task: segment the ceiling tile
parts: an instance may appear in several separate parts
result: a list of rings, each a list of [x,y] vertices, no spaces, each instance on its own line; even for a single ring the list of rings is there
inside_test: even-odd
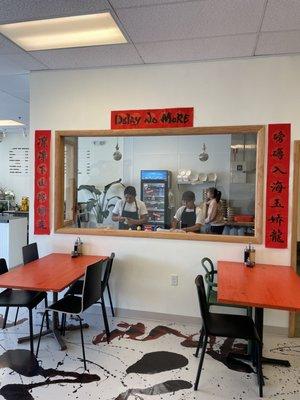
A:
[[[171,40],[213,36],[246,33],[254,33],[258,30],[261,18],[263,12],[264,0],[214,0],[206,1],[200,1],[184,2],[144,7],[120,9],[116,11],[122,23],[133,42],[137,43],[146,42],[152,42],[162,40]]]
[[[17,63],[16,63],[9,59],[7,55],[0,55],[0,75],[8,75],[13,74],[26,73],[27,71],[25,68]]]
[[[260,34],[260,36],[255,54],[256,55],[277,54],[300,53],[300,31],[290,31],[288,32],[268,32]]]
[[[23,52],[25,53],[23,54],[11,54],[4,56],[6,57],[11,61],[22,67],[24,71],[28,71],[39,70],[48,69],[47,66],[43,65],[42,63],[35,59],[28,53]]]
[[[187,61],[204,60],[226,58],[251,56],[256,42],[256,34],[249,34],[247,35],[240,35],[221,37],[198,39],[175,41],[156,42],[150,43],[143,43],[136,46],[145,63],[173,62],[180,61]]]
[[[292,29],[299,30],[300,28],[300,0],[268,0],[267,6],[262,26],[262,31],[271,31],[294,30]]]
[[[1,0],[0,5],[0,24],[22,21],[57,17],[62,16],[79,15],[100,12],[109,9],[109,4],[104,0],[90,0],[86,1],[80,0]]]
[[[72,69],[77,68],[84,68],[108,66],[123,65],[141,64],[142,61],[133,45],[127,44],[120,44],[122,45],[99,46],[80,48],[55,50],[30,52],[33,56],[51,69],[64,69],[68,68]]]
[[[183,3],[183,2],[192,1],[192,0],[112,0],[110,1],[114,9],[136,7],[153,5],[157,5],[180,2]],[[193,0],[195,1],[200,1],[198,0]]]

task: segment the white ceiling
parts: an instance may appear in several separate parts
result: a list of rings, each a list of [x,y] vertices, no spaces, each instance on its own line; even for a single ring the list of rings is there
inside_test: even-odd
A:
[[[28,71],[117,66],[173,62],[196,61],[300,53],[300,0],[122,0],[0,0],[0,24],[29,20],[95,13],[103,11],[110,11],[128,40],[127,44],[67,49],[26,52],[0,34],[0,89],[20,98],[28,99],[28,85],[22,77],[11,85],[12,75],[29,73]]]

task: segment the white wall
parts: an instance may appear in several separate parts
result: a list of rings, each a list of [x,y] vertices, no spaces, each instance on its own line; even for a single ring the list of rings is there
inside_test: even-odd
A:
[[[110,111],[124,109],[156,108],[193,106],[195,110],[195,126],[239,125],[246,124],[267,124],[273,122],[292,122],[292,139],[299,138],[300,118],[299,108],[300,100],[300,57],[285,57],[261,58],[251,60],[242,60],[151,66],[139,66],[93,70],[36,72],[31,75],[31,133],[36,129],[52,129],[53,133],[57,129],[110,129]],[[218,244],[209,242],[178,241],[154,239],[84,236],[84,252],[92,254],[108,254],[114,250],[118,256],[114,268],[112,288],[117,306],[124,308],[197,316],[199,313],[194,284],[195,275],[202,272],[200,261],[203,256],[211,257],[215,261],[220,259],[241,261],[244,246],[240,244]],[[53,234],[49,237],[36,236],[31,238],[37,240],[42,254],[54,251],[71,251],[75,236]],[[290,263],[290,249],[270,250],[261,245],[257,247],[257,261],[285,265]],[[267,311],[265,324],[283,326],[288,326],[288,313],[281,311]],[[179,287],[170,287],[170,273],[177,273],[179,277]],[[52,158],[53,175],[54,175],[54,158]],[[31,137],[31,149],[33,144]]]
[[[2,185],[15,193],[17,202],[20,202],[22,196],[29,196],[31,191],[30,186],[30,174],[26,175],[17,176],[9,174],[8,164],[9,166],[9,150],[14,147],[29,147],[29,138],[24,138],[20,128],[9,128],[7,131],[7,135],[0,144],[0,186]],[[0,90],[0,119],[10,119],[19,120],[20,116],[21,121],[28,125],[29,119],[29,103],[14,97],[5,93]]]

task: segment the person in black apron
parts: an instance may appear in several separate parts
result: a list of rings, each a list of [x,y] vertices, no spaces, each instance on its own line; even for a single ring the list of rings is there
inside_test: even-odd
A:
[[[190,191],[185,191],[182,196],[182,201],[184,205],[178,209],[174,217],[172,224],[173,230],[178,228],[187,232],[191,232],[200,233],[200,229],[202,225],[200,221],[201,217],[201,211],[196,208],[195,201],[195,196],[194,192]]]
[[[136,199],[136,189],[132,186],[127,186],[124,191],[124,195],[125,201],[119,201],[115,207],[113,211],[112,220],[119,222],[119,229],[124,230],[133,229],[131,230],[136,230],[139,225],[142,230],[142,225],[147,222],[147,211],[146,207],[144,203]],[[132,209],[129,212],[128,208]]]
[[[134,201],[136,209],[136,211],[126,211],[125,208],[127,201],[125,200],[122,211],[121,217],[122,217],[126,218],[124,222],[121,221],[119,221],[119,229],[126,230],[127,230],[130,228],[136,231],[137,225],[129,225],[128,223],[124,223],[127,221],[134,220],[139,220],[138,206],[137,205],[136,198]]]

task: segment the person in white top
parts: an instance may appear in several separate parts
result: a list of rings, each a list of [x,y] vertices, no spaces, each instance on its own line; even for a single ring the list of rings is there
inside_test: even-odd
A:
[[[222,209],[221,194],[216,188],[212,187],[207,190],[207,196],[209,200],[207,202],[207,216],[204,222],[210,224],[211,233],[216,234],[222,234],[223,232],[225,223]]]
[[[125,230],[132,229],[137,229],[137,226],[140,226],[146,223],[148,218],[148,213],[144,202],[136,199],[136,189],[132,186],[127,186],[124,191],[124,200],[118,200],[112,212],[112,220],[119,222],[119,229]]]
[[[187,232],[194,232],[199,233],[200,229],[203,224],[203,220],[202,211],[199,207],[196,207],[195,202],[195,196],[194,192],[190,191],[185,191],[182,196],[182,201],[183,205],[177,211],[173,219],[172,224],[172,229],[178,228]]]

